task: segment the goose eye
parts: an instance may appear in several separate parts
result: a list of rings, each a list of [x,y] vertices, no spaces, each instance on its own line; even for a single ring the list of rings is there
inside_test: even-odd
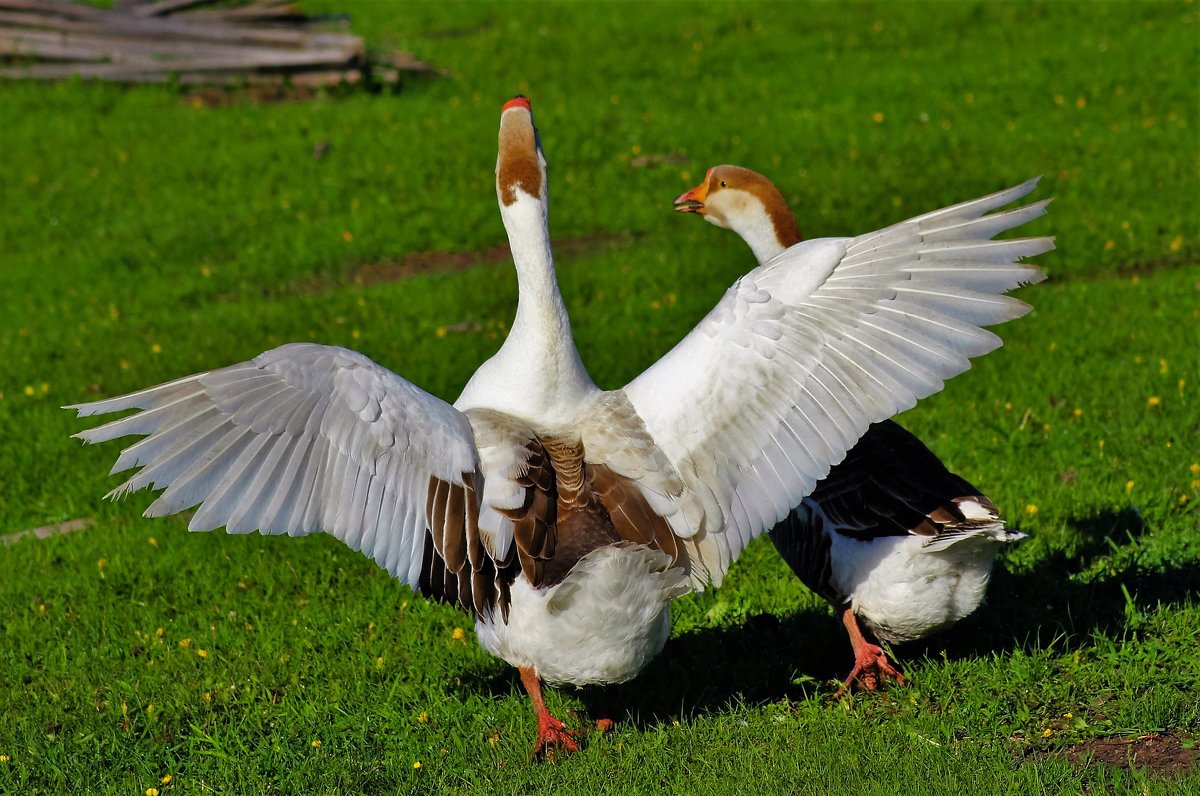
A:
[[[726,181],[722,180],[721,182],[720,180],[720,187],[723,187],[721,188],[727,187],[727,185]]]

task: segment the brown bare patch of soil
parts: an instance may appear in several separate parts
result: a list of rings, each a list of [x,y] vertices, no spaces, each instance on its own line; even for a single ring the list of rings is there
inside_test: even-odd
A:
[[[1193,767],[1200,753],[1192,741],[1171,733],[1145,735],[1133,738],[1111,738],[1088,741],[1067,747],[1055,753],[1066,757],[1071,763],[1080,768],[1096,763],[1122,768],[1138,768],[1158,775],[1177,776],[1185,773]]]
[[[38,539],[45,539],[53,536],[71,533],[83,530],[94,524],[95,520],[91,518],[80,518],[53,525],[38,527],[0,536],[0,544],[7,546],[15,543],[27,537],[34,537]]]
[[[392,282],[430,273],[458,273],[477,267],[512,262],[508,244],[499,244],[481,249],[460,252],[446,251],[419,252],[408,255],[401,261],[366,264],[357,267],[346,276],[335,282],[328,277],[315,278],[302,286],[299,292],[307,294],[318,293],[348,284],[369,285]],[[627,233],[597,233],[570,237],[553,240],[553,247],[557,259],[564,260],[592,255],[633,245],[634,237]]]

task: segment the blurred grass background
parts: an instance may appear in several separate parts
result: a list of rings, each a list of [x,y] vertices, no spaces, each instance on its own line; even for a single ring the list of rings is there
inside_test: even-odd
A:
[[[90,516],[98,523],[84,533],[0,547],[0,756],[0,792],[296,792],[403,792],[612,788],[694,793],[748,790],[872,792],[1066,792],[1200,788],[1200,776],[1070,766],[1062,751],[1089,740],[1164,731],[1192,745],[1200,723],[1197,501],[1200,497],[1200,228],[1196,3],[408,4],[331,0],[302,3],[309,12],[347,13],[372,45],[400,47],[450,71],[449,77],[408,81],[399,95],[328,92],[311,101],[262,105],[157,87],[2,82],[0,87],[0,534]],[[452,635],[466,617],[425,603],[332,540],[187,535],[182,522],[140,520],[149,495],[103,504],[115,445],[83,450],[69,435],[82,426],[58,405],[127,391],[247,358],[285,341],[308,340],[354,348],[448,400],[501,341],[515,305],[515,279],[506,263],[390,281],[361,280],[417,253],[472,253],[504,242],[493,190],[498,108],[516,92],[531,95],[550,166],[551,220],[563,288],[583,358],[601,386],[618,387],[671,347],[754,261],[737,237],[671,213],[670,200],[720,161],[756,168],[779,184],[809,237],[854,234],[1044,174],[1037,196],[1056,198],[1029,234],[1056,234],[1059,250],[1039,259],[1051,280],[1021,293],[1036,312],[1000,331],[1007,345],[901,419],[954,468],[986,491],[1030,539],[1006,557],[987,606],[953,633],[900,652],[913,681],[886,694],[836,702],[822,682],[849,667],[844,641],[822,603],[795,583],[768,545],[753,546],[723,589],[677,602],[674,637],[661,659],[631,685],[551,696],[553,708],[618,719],[617,730],[558,766],[529,763],[533,718],[507,666]]]

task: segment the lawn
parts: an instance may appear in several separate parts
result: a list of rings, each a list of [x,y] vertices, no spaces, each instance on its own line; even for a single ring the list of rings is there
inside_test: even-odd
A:
[[[0,82],[0,535],[87,518],[86,530],[0,544],[0,793],[486,793],[573,792],[1021,793],[1200,793],[1200,330],[1200,70],[1197,3],[422,5],[322,0],[308,10],[346,13],[373,45],[400,47],[449,70],[448,76],[407,81],[400,93],[333,92],[299,103],[217,102],[171,88]],[[668,648],[638,679],[617,688],[551,691],[550,706],[578,727],[611,715],[616,727],[554,763],[530,760],[535,721],[514,672],[476,646],[467,616],[423,600],[333,539],[187,534],[184,519],[142,520],[149,493],[104,503],[117,444],[85,449],[69,435],[87,425],[59,408],[246,359],[286,341],[308,340],[354,348],[448,400],[501,341],[516,305],[513,270],[485,253],[504,241],[493,178],[499,107],[516,92],[530,94],[550,166],[551,219],[563,290],[583,359],[601,386],[619,387],[671,347],[754,261],[736,236],[671,212],[671,200],[717,162],[741,163],[774,178],[811,236],[855,234],[1044,174],[1035,198],[1056,198],[1027,234],[1056,234],[1058,250],[1039,258],[1050,280],[1020,292],[1035,312],[998,330],[1007,344],[900,419],[957,471],[981,487],[1030,538],[1002,557],[985,607],[950,633],[896,650],[911,680],[880,693],[837,698],[829,681],[850,668],[849,648],[826,605],[797,582],[763,539],[747,550],[720,589],[678,600]],[[1169,752],[1128,768],[1098,758],[1150,743]]]

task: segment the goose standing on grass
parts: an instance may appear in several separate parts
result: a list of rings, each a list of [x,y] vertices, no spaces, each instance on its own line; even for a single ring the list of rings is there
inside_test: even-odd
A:
[[[950,471],[918,438],[890,419],[875,423],[805,499],[769,532],[774,544],[800,580],[833,604],[851,640],[855,662],[843,688],[857,681],[871,691],[887,676],[903,682],[903,675],[877,642],[899,643],[919,639],[950,626],[976,610],[984,597],[994,556],[1003,545],[1023,538],[1025,534],[1005,528],[993,503],[976,488]],[[761,267],[802,241],[797,223],[779,190],[764,176],[739,166],[723,165],[708,170],[703,183],[675,199],[676,211],[698,214],[717,226],[735,231],[749,245]],[[1045,200],[1023,208],[1017,223],[1041,215]]]
[[[140,412],[78,434],[90,443],[136,434],[147,437],[123,451],[112,471],[143,468],[113,493],[166,487],[145,513],[157,517],[199,505],[189,529],[300,535],[324,530],[371,557],[391,574],[431,597],[457,603],[473,614],[482,646],[518,668],[538,718],[537,748],[576,748],[571,732],[545,709],[540,682],[580,684],[628,681],[661,649],[669,632],[669,601],[716,582],[749,541],[784,518],[869,426],[931,393],[1001,341],[979,327],[1023,315],[1027,305],[1001,294],[1041,275],[1015,260],[1053,248],[1049,238],[989,242],[990,237],[1025,220],[1021,210],[984,216],[1030,191],[1033,183],[861,237],[813,241],[738,280],[708,317],[674,349],[622,390],[603,392],[590,380],[572,341],[566,309],[558,290],[547,231],[546,171],[528,100],[519,96],[502,108],[496,188],[517,271],[520,298],[510,333],[498,353],[480,367],[453,407],[357,353],[319,344],[287,344],[245,362],[120,397],[74,406],[83,416],[140,408]]]

